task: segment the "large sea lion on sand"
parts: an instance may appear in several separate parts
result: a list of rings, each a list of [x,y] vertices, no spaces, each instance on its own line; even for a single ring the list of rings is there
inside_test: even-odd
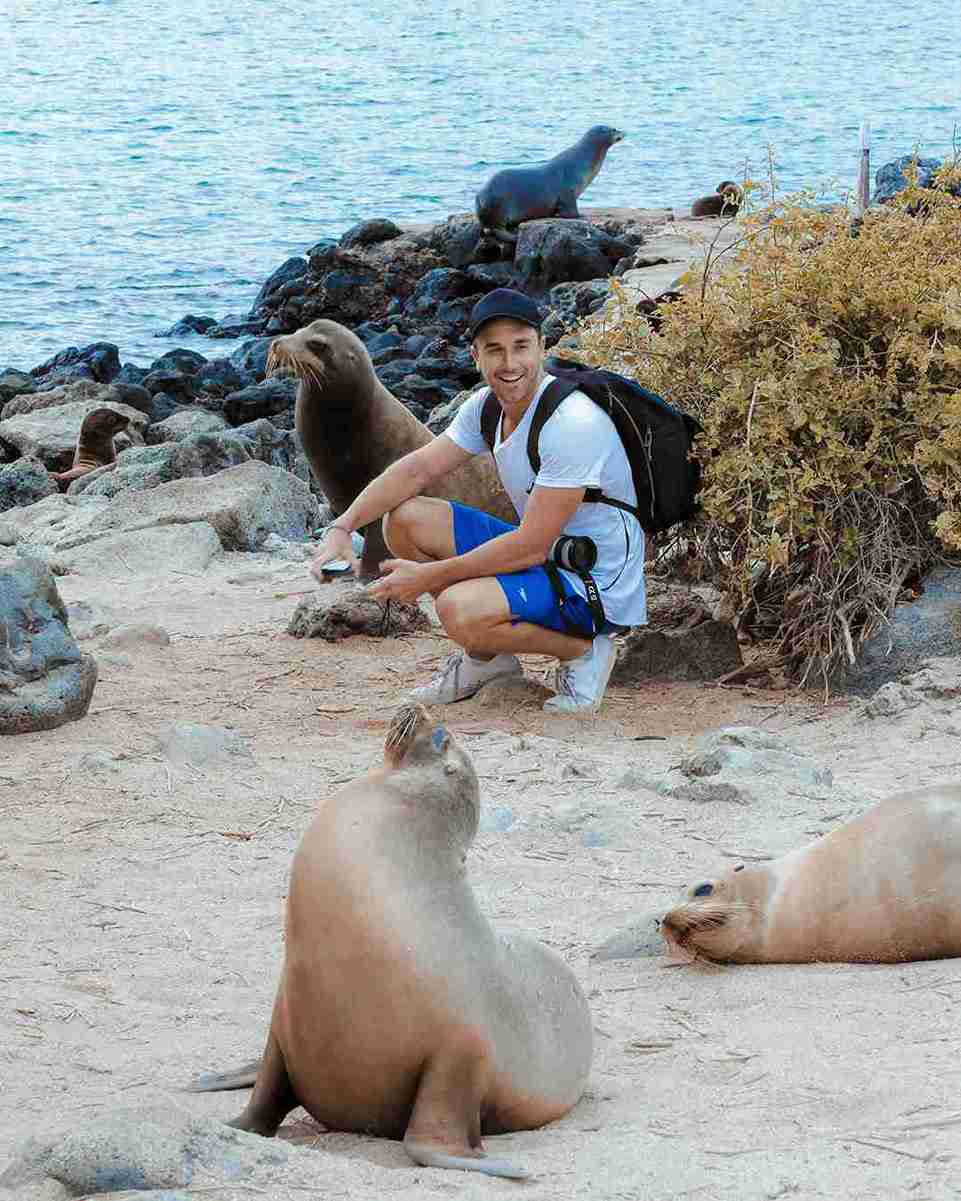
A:
[[[597,175],[611,146],[624,138],[624,133],[610,126],[598,125],[588,130],[577,142],[546,162],[536,166],[504,169],[495,173],[476,195],[475,208],[478,220],[484,230],[503,242],[516,242],[516,226],[523,222],[546,217],[579,218],[577,200]]]
[[[765,864],[734,867],[689,889],[685,900],[662,918],[661,929],[669,948],[699,958],[735,963],[846,962],[897,962],[961,956],[961,786],[943,786],[896,795],[812,844]]]
[[[289,1111],[299,1104],[327,1128],[402,1139],[413,1160],[427,1166],[469,1169],[502,1176],[526,1176],[522,1169],[484,1155],[480,1136],[539,1127],[565,1114],[581,1096],[591,1064],[592,1028],[588,1005],[574,975],[561,959],[531,937],[496,934],[479,909],[467,878],[464,859],[479,825],[479,787],[472,763],[445,728],[434,723],[421,705],[401,708],[388,732],[383,766],[338,791],[323,804],[295,854],[288,892],[284,962],[264,1057],[249,1105],[231,1125],[271,1137]],[[249,1083],[255,1064],[234,1073],[198,1079],[195,1090],[227,1088]]]
[[[295,416],[296,427],[312,470],[336,516],[344,512],[364,487],[390,464],[432,440],[434,435],[385,388],[377,377],[364,344],[349,329],[331,320],[319,319],[292,334],[275,338],[270,347],[267,372],[291,371],[299,377]],[[500,483],[491,457],[485,456],[471,460],[427,490],[427,495],[460,501],[516,524],[518,516]],[[378,521],[366,527],[362,567],[365,575],[379,575],[379,563],[389,556]]]
[[[73,463],[70,470],[52,474],[63,492],[72,481],[97,469],[117,462],[113,436],[129,426],[129,418],[108,407],[101,407],[91,411],[83,419],[79,433]]]

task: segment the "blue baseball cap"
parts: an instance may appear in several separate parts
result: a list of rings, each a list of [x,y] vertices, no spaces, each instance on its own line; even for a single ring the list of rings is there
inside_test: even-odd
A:
[[[498,288],[485,295],[474,307],[471,313],[468,335],[470,341],[474,341],[482,326],[493,319],[509,318],[526,324],[541,332],[541,317],[537,306],[533,300],[522,292],[508,288]]]

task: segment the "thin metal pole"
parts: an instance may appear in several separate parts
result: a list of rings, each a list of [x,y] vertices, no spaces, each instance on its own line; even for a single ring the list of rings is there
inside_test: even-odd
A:
[[[857,197],[857,204],[858,216],[862,218],[869,205],[870,199],[870,145],[871,131],[870,122],[862,122],[860,129],[860,152]]]

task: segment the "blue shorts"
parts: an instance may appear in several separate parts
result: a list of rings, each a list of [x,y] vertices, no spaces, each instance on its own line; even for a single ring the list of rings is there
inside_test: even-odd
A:
[[[562,606],[556,595],[547,572],[541,565],[516,572],[499,574],[495,577],[504,591],[514,624],[524,621],[578,637],[591,638],[595,636],[594,621],[586,598],[577,593],[563,572],[558,573],[566,594]],[[455,549],[458,555],[464,554],[502,534],[512,531],[518,527],[471,507],[451,500]],[[621,628],[605,623],[604,630]]]

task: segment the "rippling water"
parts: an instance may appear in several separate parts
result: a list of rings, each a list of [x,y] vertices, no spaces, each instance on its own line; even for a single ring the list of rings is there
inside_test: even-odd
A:
[[[171,344],[152,335],[189,311],[217,316],[248,309],[264,277],[285,258],[369,215],[421,220],[472,207],[473,194],[494,169],[550,157],[596,122],[615,124],[629,135],[611,153],[584,201],[641,206],[683,204],[749,165],[757,173],[773,145],[783,189],[814,186],[833,196],[854,184],[859,122],[872,120],[874,165],[920,147],[937,156],[948,152],[959,119],[957,0],[850,0],[843,8],[830,0],[647,0],[527,0],[524,4],[345,0],[18,0],[0,0],[4,70],[0,74],[0,365],[33,366],[63,347],[103,339],[118,343],[123,360],[147,364]],[[197,338],[190,343],[209,355],[223,353],[229,344]]]

